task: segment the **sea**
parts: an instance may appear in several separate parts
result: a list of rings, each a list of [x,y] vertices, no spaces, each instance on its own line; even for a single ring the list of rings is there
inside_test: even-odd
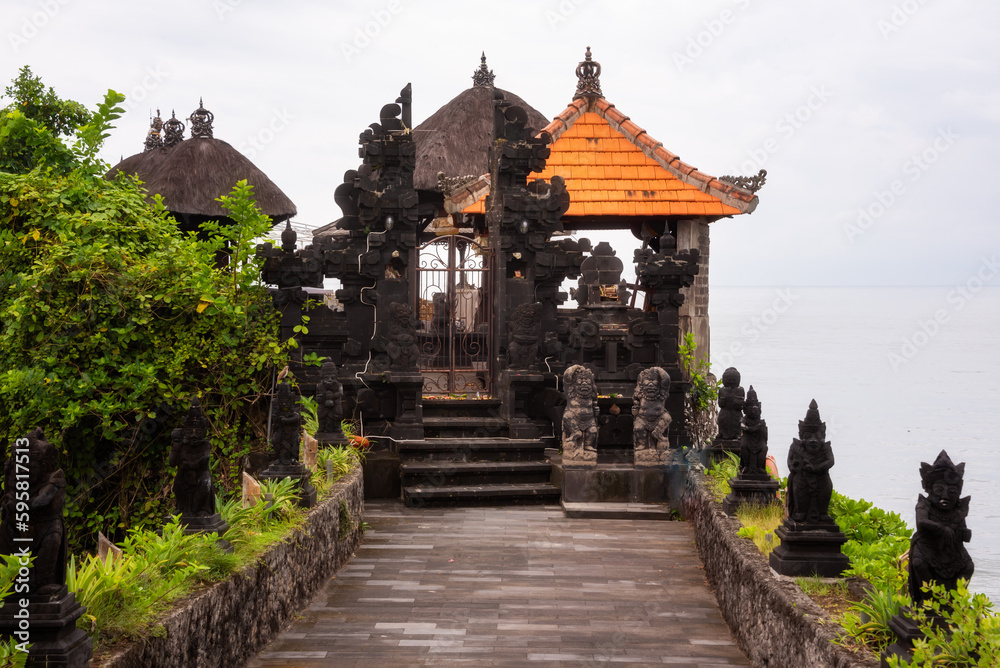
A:
[[[967,523],[973,536],[967,546],[976,567],[969,588],[1000,602],[1000,288],[974,282],[958,287],[712,287],[710,297],[711,367],[718,378],[730,365],[740,370],[742,387],[756,389],[769,430],[769,453],[776,456],[782,475],[787,475],[787,452],[812,399],[816,399],[836,461],[830,475],[837,491],[898,513],[912,528],[918,494],[922,493],[919,469],[921,462],[932,463],[943,449],[955,463],[966,462],[963,493],[972,497]]]

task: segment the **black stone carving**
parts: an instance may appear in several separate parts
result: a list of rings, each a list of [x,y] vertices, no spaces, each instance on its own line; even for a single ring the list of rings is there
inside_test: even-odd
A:
[[[163,122],[160,117],[160,112],[158,108],[156,116],[151,119],[150,124],[150,128],[147,133],[147,136],[144,143],[144,152],[163,147],[163,139],[162,134],[163,126]]]
[[[278,384],[277,395],[272,401],[270,422],[271,426],[271,444],[277,459],[259,476],[263,480],[270,480],[288,478],[295,480],[299,489],[299,505],[303,507],[312,507],[316,502],[317,492],[309,481],[311,474],[299,460],[299,446],[302,429],[302,418],[298,391],[285,379]]]
[[[812,399],[805,420],[799,421],[799,439],[794,439],[790,447],[787,461],[789,473],[788,480],[788,511],[790,519],[795,522],[827,523],[832,521],[828,513],[833,487],[829,472],[835,463],[830,443],[825,440],[825,423],[821,422],[816,402]]]
[[[916,507],[916,529],[910,540],[908,589],[914,608],[925,605],[931,596],[921,590],[924,585],[937,584],[949,591],[956,589],[958,579],[972,579],[974,565],[964,543],[971,541],[971,533],[966,524],[969,507],[970,497],[961,497],[965,463],[955,465],[943,449],[932,466],[924,461],[920,466],[921,484],[927,496],[919,495]],[[887,658],[894,655],[912,661],[913,642],[924,635],[911,616],[912,608],[893,616],[888,624],[898,639],[881,654],[881,666],[888,666]],[[936,624],[943,627],[947,622],[943,616],[931,613],[930,618]]]
[[[185,525],[185,534],[216,532],[220,538],[218,542],[221,549],[232,552],[232,546],[221,537],[230,527],[216,510],[210,467],[211,444],[207,437],[208,424],[198,400],[195,396],[184,419],[183,426],[172,431],[172,445],[168,461],[169,465],[178,467],[173,486],[177,513],[181,515],[180,522]]]
[[[740,473],[748,475],[768,475],[766,466],[768,433],[766,423],[761,417],[761,405],[757,398],[757,394],[751,384],[743,406],[744,416],[741,426]]]
[[[718,404],[719,408],[718,425],[718,435],[717,440],[732,441],[740,439],[741,431],[742,411],[745,399],[744,391],[740,384],[741,377],[739,371],[734,367],[729,367],[724,372],[722,378],[722,387],[719,391]]]
[[[777,480],[772,479],[766,469],[767,449],[767,424],[761,417],[761,405],[757,398],[756,392],[751,384],[744,403],[740,453],[740,462],[738,475],[729,481],[731,492],[722,503],[725,512],[732,514],[740,503],[748,503],[765,504],[777,501],[776,493],[780,486]]]
[[[163,146],[170,147],[184,140],[183,134],[185,129],[184,123],[176,118],[176,112],[172,110],[172,117],[164,123],[163,127],[164,131]]]
[[[922,584],[934,582],[950,590],[955,590],[959,578],[970,579],[974,571],[974,565],[964,543],[971,540],[971,532],[966,526],[970,497],[961,497],[965,463],[955,465],[943,449],[932,465],[921,463],[920,470],[922,486],[927,496],[919,495],[916,507],[916,530],[912,536],[909,563],[909,592],[914,605],[921,605],[929,596],[920,590]]]
[[[816,401],[812,400],[805,419],[799,422],[799,438],[793,440],[788,457],[788,516],[776,532],[782,543],[770,554],[769,563],[781,575],[836,577],[848,567],[849,561],[840,548],[848,540],[828,512],[833,487],[829,472],[835,461],[830,444],[826,439],[826,425],[821,421]]]
[[[667,372],[658,366],[641,371],[632,398],[634,463],[637,466],[658,466],[668,464],[667,458],[669,454],[669,430],[672,419],[665,406],[670,390],[670,378]]]
[[[563,379],[567,401],[562,420],[563,463],[570,465],[579,464],[596,466],[597,456],[596,446],[598,429],[597,420],[599,413],[597,398],[597,389],[593,372],[582,365],[573,365],[564,372]]]
[[[418,322],[410,305],[398,302],[389,305],[389,315],[385,347],[390,359],[390,368],[402,371],[409,371],[416,370],[419,352],[419,347],[417,341],[416,327]]]
[[[298,401],[299,397],[298,393],[286,379],[278,384],[277,395],[272,404],[271,415],[271,444],[278,462],[282,464],[289,464],[298,462],[299,447],[302,419]]]
[[[27,592],[9,596],[0,609],[0,634],[31,643],[28,666],[54,665],[81,668],[87,666],[92,655],[92,639],[82,630],[76,628],[76,622],[86,610],[66,588],[66,559],[67,547],[63,514],[66,483],[64,473],[58,466],[56,448],[46,440],[41,429],[36,428],[14,443],[4,471],[4,492],[0,524],[0,553],[23,556],[31,555],[35,558],[29,572]],[[25,613],[31,622],[28,634],[23,623]],[[27,489],[18,489],[18,484],[27,482]]]
[[[512,369],[523,370],[534,369],[538,361],[540,326],[542,307],[541,303],[527,303],[519,305],[512,313],[509,322],[508,367]]]
[[[338,369],[332,360],[327,359],[321,364],[320,379],[317,385],[316,396],[318,427],[315,437],[320,444],[334,444],[345,443],[346,439],[341,425],[343,420],[343,409],[342,402],[344,391],[343,386],[338,379]]]

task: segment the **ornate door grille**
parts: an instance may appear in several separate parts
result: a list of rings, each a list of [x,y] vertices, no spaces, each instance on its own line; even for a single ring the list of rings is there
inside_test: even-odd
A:
[[[490,349],[493,334],[491,266],[492,258],[489,248],[473,239],[458,235],[449,235],[432,240],[418,248],[418,292],[415,310],[419,313],[420,369],[424,377],[423,395],[458,397],[490,396],[493,379],[493,363]]]

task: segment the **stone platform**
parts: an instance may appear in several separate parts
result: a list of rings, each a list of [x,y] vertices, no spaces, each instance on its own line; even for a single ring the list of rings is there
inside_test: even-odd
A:
[[[329,666],[348,667],[441,665],[508,666],[667,665],[685,667],[750,666],[723,621],[695,548],[692,524],[684,522],[568,519],[558,506],[406,509],[400,502],[367,503],[365,519],[371,526],[352,560],[278,639],[248,665],[253,668]]]

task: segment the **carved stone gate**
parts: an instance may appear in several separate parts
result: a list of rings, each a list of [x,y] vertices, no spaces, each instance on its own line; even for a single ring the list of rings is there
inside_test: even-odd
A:
[[[493,292],[491,278],[492,254],[486,244],[461,235],[439,237],[417,248],[417,302],[414,309],[419,319],[419,367],[424,378],[423,395],[458,395],[489,396],[493,388],[495,368],[491,352],[493,337]]]

